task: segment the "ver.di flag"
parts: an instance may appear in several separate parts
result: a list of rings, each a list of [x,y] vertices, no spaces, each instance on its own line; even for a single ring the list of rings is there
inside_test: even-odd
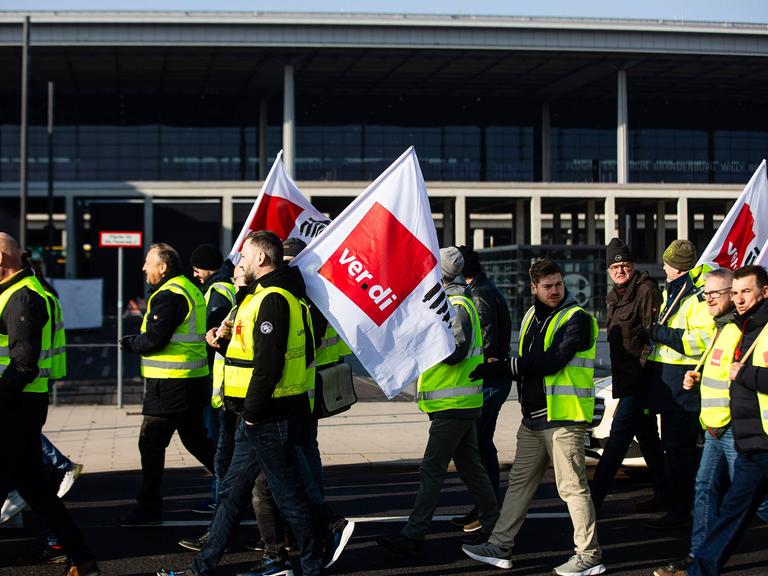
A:
[[[310,299],[315,303],[389,398],[396,396],[405,385],[454,351],[455,343],[450,327],[452,309],[442,288],[438,242],[425,185],[415,152],[412,146],[383,173],[291,262],[302,272]]]
[[[699,264],[706,262],[716,262],[719,266],[734,269],[754,263],[759,255],[763,255],[764,246],[768,246],[768,179],[766,171],[766,160],[763,160],[753,175],[710,242],[700,257]]]
[[[233,246],[228,258],[234,265],[239,262],[241,249],[245,239],[251,231],[270,230],[284,240],[290,237],[298,237],[308,243],[328,225],[330,220],[313,206],[301,192],[285,169],[282,159],[282,150],[277,156],[256,200]]]

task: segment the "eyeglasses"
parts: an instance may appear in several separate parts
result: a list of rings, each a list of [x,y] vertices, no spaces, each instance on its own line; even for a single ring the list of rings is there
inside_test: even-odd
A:
[[[719,290],[715,290],[707,292],[702,292],[706,299],[717,299],[721,297],[725,294],[730,294],[731,287],[727,287]]]

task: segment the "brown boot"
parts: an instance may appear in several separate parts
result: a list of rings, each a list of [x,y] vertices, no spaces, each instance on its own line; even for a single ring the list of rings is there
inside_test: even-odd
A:
[[[95,560],[92,560],[78,566],[71,564],[67,567],[63,575],[64,576],[100,576],[101,573]]]

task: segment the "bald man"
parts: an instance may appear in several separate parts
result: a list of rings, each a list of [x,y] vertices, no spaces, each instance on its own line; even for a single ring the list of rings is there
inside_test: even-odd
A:
[[[65,576],[99,576],[100,572],[93,555],[86,545],[82,533],[72,520],[65,507],[56,494],[56,489],[44,476],[40,465],[42,454],[40,434],[47,416],[48,402],[48,375],[50,368],[50,358],[40,353],[52,347],[52,331],[49,305],[43,288],[31,268],[23,265],[21,248],[10,235],[0,232],[0,452],[3,456],[3,466],[0,470],[0,502],[4,501],[9,491],[15,488],[35,512],[39,514],[59,538],[70,560]]]

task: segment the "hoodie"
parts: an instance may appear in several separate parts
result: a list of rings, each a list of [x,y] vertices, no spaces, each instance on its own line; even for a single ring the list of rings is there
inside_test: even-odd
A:
[[[511,359],[512,377],[518,381],[518,391],[523,413],[523,424],[530,429],[537,430],[560,426],[571,423],[563,421],[547,422],[546,398],[544,377],[555,374],[564,368],[573,358],[577,352],[585,350],[591,347],[593,339],[591,319],[587,313],[582,311],[576,312],[561,329],[555,333],[552,344],[548,350],[544,350],[545,335],[550,322],[559,311],[577,304],[573,297],[567,291],[564,298],[558,307],[551,308],[534,297],[534,314],[522,344],[523,355]]]

